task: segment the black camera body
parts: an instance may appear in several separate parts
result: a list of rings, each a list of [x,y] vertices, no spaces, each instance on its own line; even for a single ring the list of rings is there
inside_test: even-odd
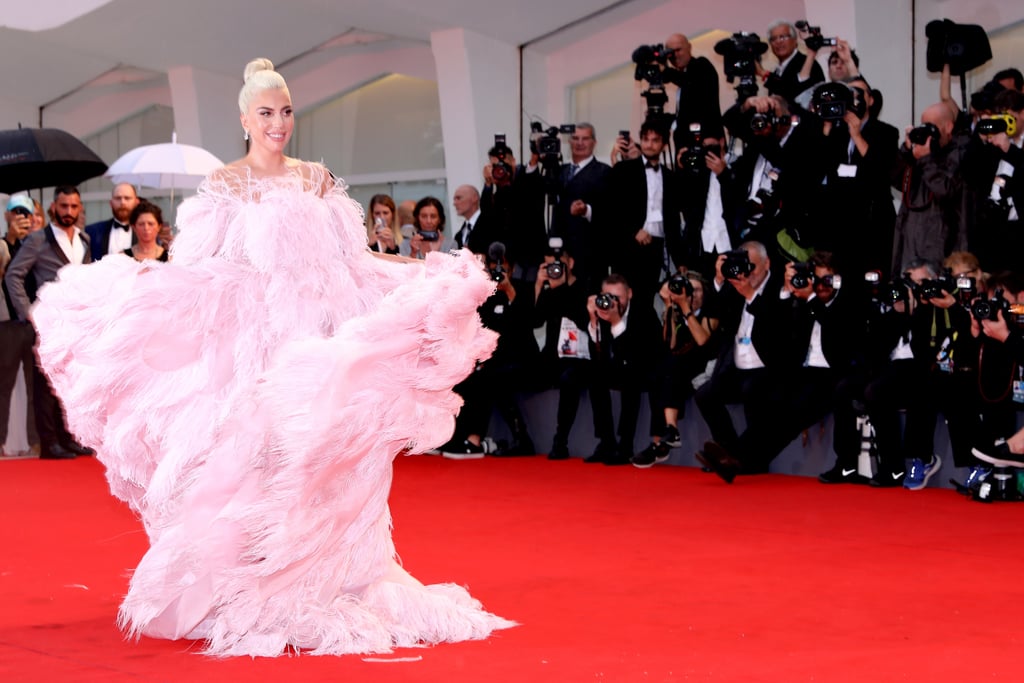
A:
[[[955,280],[948,275],[943,275],[933,279],[924,279],[920,283],[916,283],[908,278],[906,280],[907,284],[918,298],[925,300],[941,298],[947,294],[951,294],[955,292],[957,288]]]
[[[730,37],[717,42],[714,47],[715,52],[723,56],[723,69],[727,80],[730,84],[738,80],[736,87],[738,102],[758,94],[758,84],[756,78],[756,67],[760,60],[760,56],[766,52],[768,47],[756,33],[736,32]]]
[[[602,310],[610,310],[618,303],[618,297],[608,292],[602,292],[595,297],[595,305]]]
[[[756,133],[770,129],[782,120],[772,112],[755,112],[751,115],[750,122],[750,127],[752,131]]]
[[[810,35],[804,41],[808,49],[816,52],[827,46],[834,47],[839,43],[837,37],[823,37],[820,27],[814,26],[810,26],[806,20],[800,20],[795,22],[795,26],[798,30],[806,32]]]
[[[834,82],[820,85],[815,89],[811,100],[812,108],[823,120],[832,121],[838,121],[843,119],[847,111],[850,111],[859,118],[863,118],[866,112],[866,103],[858,98],[853,89],[843,83]]]
[[[753,271],[755,267],[751,261],[748,253],[746,249],[738,248],[726,252],[724,261],[722,262],[721,271],[724,278],[729,279],[735,279],[742,276],[749,276]]]
[[[575,124],[563,124],[557,127],[543,128],[541,122],[533,121],[531,125],[531,140],[530,145],[531,153],[536,154],[541,157],[558,157],[561,153],[561,147],[562,143],[559,134],[571,134],[575,132]]]
[[[685,275],[677,272],[671,275],[667,282],[669,291],[673,294],[677,295],[681,295],[685,293],[687,297],[692,297],[694,293],[694,289],[692,283],[689,278]]]
[[[936,73],[941,72],[945,64],[949,63],[951,75],[960,76],[992,59],[991,47],[986,30],[978,25],[958,24],[948,19],[930,21],[925,27],[925,33],[927,38],[926,67],[929,72]]]
[[[641,45],[632,52],[632,60],[636,65],[634,76],[636,81],[646,81],[651,86],[663,85],[662,70],[659,66],[666,66],[670,51],[665,49],[663,44],[655,45]]]
[[[422,240],[430,242],[435,242],[439,240],[440,236],[439,230],[429,231],[419,230],[418,233]]]
[[[793,274],[790,280],[791,286],[795,289],[804,289],[810,287],[814,280],[814,276],[813,269],[810,263],[804,262],[793,263]]]
[[[491,169],[491,177],[495,184],[500,185],[506,185],[510,184],[513,178],[514,170],[511,165],[507,163],[506,157],[512,156],[511,149],[506,145],[506,134],[494,134],[494,150],[497,161],[492,164]]]
[[[497,283],[502,282],[505,278],[506,270],[501,264],[497,264],[488,268],[488,273],[491,280]]]
[[[1005,319],[1009,322],[1010,303],[1004,298],[1002,289],[996,289],[991,299],[979,299],[973,302],[971,306],[971,312],[973,317],[979,322],[987,320],[992,321],[997,321],[999,312],[1002,311]]]
[[[18,206],[11,210],[11,213],[24,217],[30,217],[34,215],[34,212],[24,207]]]
[[[941,135],[937,127],[931,123],[925,123],[911,129],[908,134],[908,138],[913,144],[920,145],[929,145],[933,154],[939,147]]]

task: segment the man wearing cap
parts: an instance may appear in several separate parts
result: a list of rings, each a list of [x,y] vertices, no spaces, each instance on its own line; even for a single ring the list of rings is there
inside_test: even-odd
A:
[[[110,204],[113,215],[111,219],[87,225],[85,229],[91,243],[91,253],[93,261],[97,261],[109,254],[122,253],[133,245],[133,235],[129,221],[132,210],[140,203],[135,189],[131,184],[121,183],[114,187],[111,195]]]
[[[15,310],[4,285],[5,305],[0,306],[0,450],[4,455],[15,454],[38,442],[32,418],[31,401],[32,374],[34,366],[34,334],[31,326],[18,322]],[[35,206],[33,200],[25,194],[15,194],[8,200],[4,216],[7,227],[5,237],[0,243],[0,276],[20,249],[23,241],[31,230]],[[25,405],[19,412],[27,413],[27,417],[24,434],[9,434],[10,410],[13,399]],[[24,372],[26,391],[22,392],[15,399],[14,392],[19,372]],[[10,436],[12,443],[7,443]]]
[[[38,288],[56,279],[59,270],[68,264],[84,264],[92,261],[89,237],[76,227],[82,208],[79,190],[72,186],[60,186],[55,189],[53,207],[54,220],[46,227],[29,235],[7,269],[4,279],[19,320],[31,321],[31,301],[26,282],[33,277]],[[92,455],[94,451],[77,443],[67,430],[61,405],[44,374],[37,367],[34,380],[33,400],[42,459],[70,459],[80,455]]]

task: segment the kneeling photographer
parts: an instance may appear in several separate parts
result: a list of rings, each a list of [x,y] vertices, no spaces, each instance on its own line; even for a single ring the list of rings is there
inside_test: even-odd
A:
[[[652,434],[651,445],[630,460],[635,467],[646,468],[667,460],[671,449],[682,445],[677,423],[683,414],[687,400],[695,393],[694,381],[704,372],[717,353],[717,333],[719,322],[707,281],[698,272],[690,271],[685,274],[675,273],[662,284],[659,294],[664,304],[662,331],[662,342],[665,350],[655,374],[655,382],[651,389],[653,410],[660,410],[664,417],[664,431],[659,435]]]
[[[660,347],[658,322],[652,306],[632,306],[632,290],[624,276],[613,273],[602,280],[600,293],[589,297],[587,303],[589,321],[587,330],[590,338],[592,363],[589,393],[592,405],[595,434],[599,441],[595,451],[584,462],[620,465],[629,464],[634,453],[634,443],[642,393],[649,390]],[[652,406],[650,435],[660,435],[663,428],[663,419]],[[620,397],[620,413],[616,435],[610,391],[618,390]]]
[[[496,408],[509,427],[513,439],[492,454],[498,456],[515,456],[534,455],[536,451],[517,403],[517,396],[527,372],[536,363],[538,351],[531,324],[532,301],[529,292],[517,290],[510,278],[512,269],[504,243],[494,242],[488,247],[485,259],[486,268],[496,286],[496,291],[478,309],[484,326],[498,334],[498,345],[490,358],[478,364],[473,373],[453,389],[464,398],[464,405],[457,418],[453,439],[441,449],[443,456],[454,459],[471,459],[485,456],[482,438],[486,435],[492,412]]]

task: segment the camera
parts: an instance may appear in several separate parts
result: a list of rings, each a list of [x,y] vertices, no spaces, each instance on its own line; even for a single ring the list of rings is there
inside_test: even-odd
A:
[[[548,279],[553,280],[558,280],[565,276],[568,271],[568,267],[562,260],[563,250],[563,240],[559,237],[550,237],[548,243],[549,248],[555,260],[553,262],[545,264],[545,269]]]
[[[722,262],[721,271],[724,278],[729,279],[735,279],[743,276],[747,276],[752,273],[755,267],[750,260],[749,255],[746,249],[738,248],[726,252],[724,261]]]
[[[1006,133],[1008,137],[1013,137],[1017,134],[1016,118],[1008,114],[998,114],[980,117],[974,130],[981,136],[994,135],[1000,133]]]
[[[960,303],[966,307],[977,295],[977,281],[975,277],[961,276],[956,278],[955,287],[956,285],[956,295]]]
[[[790,281],[791,286],[795,289],[803,289],[809,287],[814,280],[813,270],[810,263],[805,262],[793,263],[793,274]]]
[[[815,276],[814,278],[814,282],[837,290],[842,288],[842,277],[838,274],[827,274],[821,277]]]
[[[782,120],[772,112],[756,112],[751,116],[750,125],[751,130],[756,133],[771,129]]]
[[[923,300],[941,298],[946,294],[950,294],[956,292],[956,282],[948,275],[944,275],[934,279],[924,279],[919,283],[915,283],[907,277],[907,282],[911,289],[917,297]]]
[[[488,273],[491,280],[497,283],[502,282],[505,278],[506,271],[501,264],[496,264],[488,268]]]
[[[863,118],[866,112],[866,103],[855,95],[855,91],[843,83],[836,82],[819,85],[814,91],[811,102],[812,108],[823,120],[834,121],[842,120],[847,111],[851,111],[859,118]]]
[[[882,283],[879,271],[867,271],[864,276],[864,281],[872,301],[877,304],[884,304],[890,306],[900,301],[909,302],[909,294],[907,283],[900,278],[888,283]]]
[[[602,292],[595,297],[595,305],[602,310],[611,310],[617,303],[619,298],[615,295],[607,292]]]
[[[506,145],[506,134],[495,134],[493,152],[497,161],[492,164],[491,171],[491,177],[495,184],[500,185],[507,185],[511,183],[514,171],[511,165],[506,162],[506,156],[512,156],[511,149]]]
[[[667,282],[669,291],[673,294],[677,295],[681,295],[685,293],[687,297],[692,297],[694,293],[694,288],[689,278],[684,274],[678,272],[671,275]]]
[[[823,47],[827,46],[834,47],[839,43],[837,37],[822,37],[821,28],[816,26],[810,26],[806,20],[800,20],[795,23],[795,27],[799,30],[809,34],[804,41],[808,49],[817,52]]]
[[[661,70],[658,65],[665,66],[671,51],[665,49],[663,44],[655,45],[641,45],[632,52],[632,61],[637,65],[633,77],[638,81],[645,80],[652,86],[663,84]]]
[[[439,231],[434,230],[430,231],[419,230],[418,233],[422,240],[430,242],[434,242],[438,241],[440,236]]]
[[[692,175],[697,175],[707,169],[705,161],[707,152],[702,145],[701,123],[691,123],[689,126],[689,135],[681,141],[680,146],[686,147],[686,151],[680,155],[680,163],[679,170]]]
[[[997,288],[993,293],[992,299],[987,300],[983,299],[979,299],[973,302],[971,306],[971,312],[973,317],[980,322],[985,320],[994,321],[998,321],[998,314],[1001,310],[1004,315],[1004,319],[1008,319],[1008,315],[1010,311],[1010,304],[1003,296],[1003,290]]]
[[[729,83],[739,80],[736,87],[738,103],[757,94],[758,88],[756,77],[756,67],[761,55],[767,51],[768,47],[756,33],[738,32],[728,38],[718,41],[714,47],[715,52],[723,56],[723,67],[726,78]]]
[[[926,123],[909,130],[908,138],[913,144],[920,145],[931,145],[933,152],[939,143],[940,135],[938,128],[934,124]]]
[[[563,124],[557,127],[543,128],[541,123],[534,121],[531,125],[531,135],[530,148],[532,153],[542,157],[559,156],[561,152],[561,143],[560,134],[571,134],[575,132],[575,124]]]
[[[24,217],[29,217],[33,216],[33,212],[24,207],[18,206],[11,210],[11,213]]]

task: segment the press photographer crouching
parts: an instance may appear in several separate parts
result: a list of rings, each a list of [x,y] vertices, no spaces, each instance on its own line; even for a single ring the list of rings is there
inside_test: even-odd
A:
[[[590,389],[595,435],[600,440],[596,450],[584,462],[617,465],[629,464],[634,452],[634,443],[642,393],[650,389],[653,369],[657,363],[659,327],[652,307],[631,305],[632,291],[625,278],[613,272],[602,281],[600,294],[589,296],[587,303],[589,321],[587,330],[591,340],[592,367]],[[660,436],[664,425],[661,415],[651,406],[650,436]],[[612,389],[619,390],[620,410],[617,440],[610,393]]]
[[[536,451],[517,403],[517,393],[524,388],[528,370],[536,363],[538,350],[530,322],[531,304],[529,293],[517,290],[510,279],[511,267],[504,244],[495,241],[487,248],[486,267],[497,289],[478,309],[484,326],[498,333],[498,344],[491,357],[478,365],[472,374],[453,389],[464,398],[464,405],[457,418],[453,439],[441,448],[443,456],[454,459],[471,459],[485,456],[482,441],[495,408],[507,424],[512,434],[511,441],[501,445],[493,456],[533,456]]]
[[[564,460],[569,458],[569,439],[577,414],[582,391],[588,387],[591,356],[588,331],[589,317],[587,309],[588,292],[573,272],[575,263],[573,256],[563,245],[561,238],[551,238],[543,260],[538,269],[534,292],[535,302],[532,328],[544,326],[545,340],[537,368],[539,388],[555,387],[558,391],[558,405],[556,415],[556,427],[552,445],[548,452],[548,460]]]
[[[692,272],[674,274],[663,283],[659,293],[664,305],[662,340],[665,350],[654,376],[652,405],[664,415],[664,431],[659,435],[653,435],[650,445],[631,459],[631,463],[637,468],[646,468],[668,460],[671,449],[682,445],[678,425],[687,401],[695,392],[697,378],[706,372],[708,364],[717,354],[716,333],[720,323],[706,281],[699,273]]]

